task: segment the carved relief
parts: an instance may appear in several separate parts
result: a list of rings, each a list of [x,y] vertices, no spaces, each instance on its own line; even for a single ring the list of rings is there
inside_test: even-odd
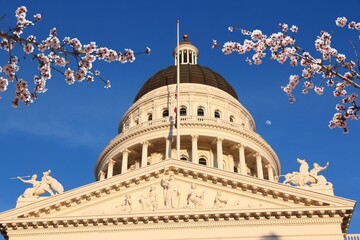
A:
[[[214,202],[214,207],[217,208],[224,208],[226,207],[228,203],[228,199],[226,198],[222,195],[222,191],[218,190],[215,197]]]
[[[192,183],[191,186],[190,190],[187,196],[187,202],[186,207],[190,207],[199,208],[203,207],[204,199],[204,190],[200,195],[197,191],[197,187],[195,183]]]
[[[155,164],[154,163],[162,161],[163,157],[163,154],[159,153],[151,153],[151,154],[148,158],[148,162],[150,162],[151,164]]]
[[[166,208],[178,208],[180,196],[180,190],[178,185],[176,182],[174,175],[171,172],[170,175],[167,180],[163,178],[161,181],[161,187],[163,188],[164,198],[164,204]]]
[[[145,196],[141,195],[139,201],[140,202],[142,206],[142,210],[151,210],[153,211],[158,208],[158,197],[156,192],[156,188],[155,186],[151,186],[149,192],[147,196]]]
[[[129,213],[132,212],[133,208],[132,210],[132,204],[133,206],[132,202],[131,195],[127,194],[125,197],[125,198],[121,204],[115,207],[117,208],[121,211],[119,212],[124,212],[125,214],[125,212]]]

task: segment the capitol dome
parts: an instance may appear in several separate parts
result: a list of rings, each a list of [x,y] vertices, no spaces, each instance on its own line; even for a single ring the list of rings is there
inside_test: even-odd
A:
[[[174,51],[175,65],[160,70],[147,80],[137,94],[132,105],[123,116],[119,124],[117,136],[111,140],[100,155],[96,163],[95,170],[96,179],[100,180],[124,173],[169,159],[175,159],[212,168],[218,168],[226,171],[274,181],[275,176],[280,175],[280,163],[276,154],[269,144],[256,132],[255,123],[251,115],[243,105],[239,102],[237,94],[230,84],[218,73],[209,68],[197,64],[198,50],[194,45],[190,43],[185,34],[184,41]],[[179,93],[179,129],[176,128],[177,90],[177,55],[179,51],[179,72],[180,76]],[[176,147],[179,138],[180,148]]]

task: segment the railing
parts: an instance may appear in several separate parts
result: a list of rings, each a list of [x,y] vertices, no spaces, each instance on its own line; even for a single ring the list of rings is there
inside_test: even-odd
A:
[[[343,239],[346,240],[360,240],[360,234],[347,234],[345,238]]]

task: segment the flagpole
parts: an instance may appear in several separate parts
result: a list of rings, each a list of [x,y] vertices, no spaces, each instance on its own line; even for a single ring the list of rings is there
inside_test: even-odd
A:
[[[180,80],[180,68],[179,43],[179,26],[180,22],[181,21],[177,20],[177,101],[176,116],[177,134],[177,141],[176,139],[177,147],[177,158],[179,161],[180,157],[180,116],[180,102],[179,104],[180,94],[179,86]]]

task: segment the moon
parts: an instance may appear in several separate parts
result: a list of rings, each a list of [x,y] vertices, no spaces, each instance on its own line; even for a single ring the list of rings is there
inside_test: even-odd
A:
[[[265,124],[266,123],[267,126],[268,124],[269,126],[273,123],[269,120],[266,120]]]

